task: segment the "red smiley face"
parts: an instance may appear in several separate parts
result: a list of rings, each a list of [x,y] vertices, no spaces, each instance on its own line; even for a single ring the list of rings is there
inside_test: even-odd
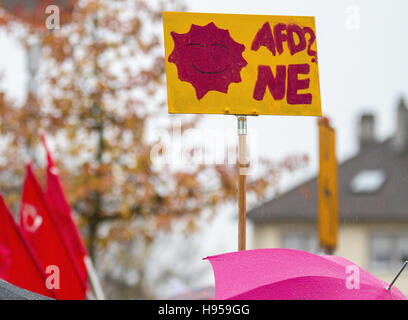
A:
[[[178,76],[181,81],[185,81],[191,83],[195,89],[197,98],[199,100],[209,91],[218,91],[223,93],[227,93],[229,84],[233,82],[237,83],[241,82],[240,70],[248,64],[242,56],[245,46],[234,41],[230,35],[228,30],[219,29],[214,23],[210,23],[204,26],[191,25],[189,32],[184,34],[171,33],[175,44],[174,49],[169,57],[168,61],[176,64],[178,72]]]

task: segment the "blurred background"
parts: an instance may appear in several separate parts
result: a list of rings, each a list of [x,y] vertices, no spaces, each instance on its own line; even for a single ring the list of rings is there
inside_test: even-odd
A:
[[[65,191],[108,298],[115,299],[176,298],[209,298],[213,293],[214,280],[209,262],[200,260],[209,255],[236,250],[237,229],[236,188],[236,168],[226,160],[222,163],[202,163],[195,161],[194,152],[202,149],[203,142],[193,137],[216,132],[227,141],[236,128],[236,117],[220,116],[167,115],[162,22],[161,11],[180,11],[251,14],[315,16],[323,115],[328,117],[336,131],[337,155],[339,162],[339,202],[340,230],[337,254],[349,259],[386,281],[390,280],[404,260],[408,259],[408,199],[405,195],[408,185],[408,114],[406,101],[408,65],[404,60],[408,47],[403,37],[408,28],[406,1],[341,0],[333,2],[320,0],[186,1],[97,0],[69,1],[0,0],[0,190],[13,212],[18,213],[25,165],[31,159],[40,178],[45,174],[45,154],[41,144],[40,131],[45,133],[58,166]],[[249,137],[249,149],[256,150],[259,167],[248,179],[249,248],[286,247],[318,252],[316,177],[318,166],[318,142],[317,119],[313,117],[260,116],[248,118],[249,135],[253,129],[255,140]],[[192,149],[181,151],[189,155],[181,162],[160,163],[151,158],[152,152],[175,149],[190,138],[194,141]],[[44,8],[56,4],[61,21],[49,20]],[[396,285],[408,294],[408,276],[403,276]],[[180,125],[181,139],[174,134],[175,123]]]

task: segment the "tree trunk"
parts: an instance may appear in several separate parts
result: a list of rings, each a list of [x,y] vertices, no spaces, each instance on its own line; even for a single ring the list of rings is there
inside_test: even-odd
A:
[[[95,190],[93,196],[93,209],[92,214],[89,220],[89,253],[90,257],[96,266],[95,257],[98,238],[98,228],[101,221],[102,199],[103,196],[99,190]],[[104,140],[104,124],[103,113],[101,109],[100,97],[96,97],[92,107],[96,120],[95,126],[98,136],[98,143],[95,156],[95,160],[98,165],[100,169],[102,162],[102,157],[105,149]],[[94,73],[95,77],[99,77],[100,69],[98,64],[99,52],[94,53]],[[95,13],[94,22],[94,27],[92,35],[95,44],[97,42],[97,38],[98,18]],[[99,169],[97,173],[98,178],[102,178]]]

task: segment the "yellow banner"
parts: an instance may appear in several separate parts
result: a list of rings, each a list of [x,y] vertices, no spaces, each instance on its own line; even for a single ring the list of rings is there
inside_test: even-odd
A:
[[[319,166],[318,189],[318,207],[319,213],[318,217],[319,229],[319,234],[320,244],[326,248],[335,249],[337,245],[338,231],[338,193],[337,170],[337,163],[335,147],[335,133],[326,120],[320,120],[318,125],[319,129]]]
[[[314,17],[249,15],[197,13],[163,12],[163,18],[169,113],[239,114],[244,115],[288,115],[321,116],[321,108],[315,22]]]

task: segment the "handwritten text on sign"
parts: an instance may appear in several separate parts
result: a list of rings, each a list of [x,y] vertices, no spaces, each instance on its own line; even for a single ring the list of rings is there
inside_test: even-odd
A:
[[[313,17],[301,17],[211,14],[164,12],[164,30],[169,112],[174,113],[242,114],[255,115],[264,114],[287,115],[321,115],[321,107],[315,25]]]

